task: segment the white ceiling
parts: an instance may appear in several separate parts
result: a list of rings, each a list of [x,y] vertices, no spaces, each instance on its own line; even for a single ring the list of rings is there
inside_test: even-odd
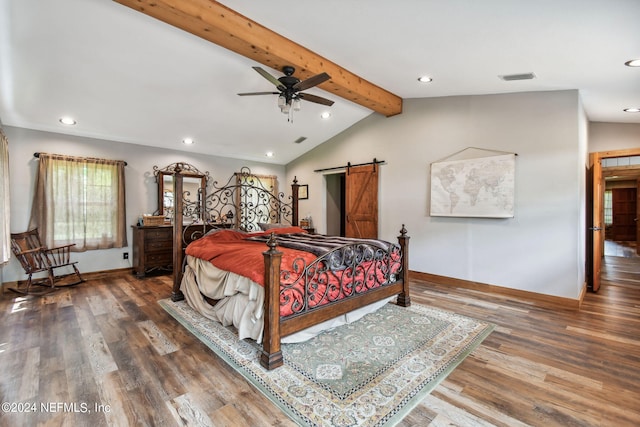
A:
[[[307,91],[334,100],[331,120],[319,119],[326,107],[306,102],[290,124],[276,106],[276,96],[238,97],[239,92],[270,91],[274,87],[250,67],[261,65],[109,0],[0,0],[0,118],[5,125],[64,133],[228,157],[285,164],[373,113],[365,108],[316,88]],[[640,115],[622,112],[626,107],[640,107],[640,68],[625,67],[623,62],[640,57],[640,0],[547,0],[527,1],[505,0],[296,0],[223,0],[223,4],[306,47],[375,84],[403,98],[415,98],[531,91],[579,89],[588,118],[592,121],[640,123]],[[536,73],[535,80],[506,82],[496,76],[524,72]],[[65,128],[57,120],[64,115],[76,117],[78,125]],[[426,73],[434,79],[431,84],[419,84],[416,77]],[[188,147],[180,143],[184,137],[193,137],[197,143]],[[271,160],[263,155],[269,150],[276,152]],[[303,136],[309,138],[299,145],[293,142]],[[277,76],[279,72],[263,67]]]

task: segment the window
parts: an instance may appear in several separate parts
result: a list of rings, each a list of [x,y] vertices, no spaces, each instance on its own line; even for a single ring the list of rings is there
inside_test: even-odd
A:
[[[605,226],[612,225],[613,223],[613,215],[612,194],[612,190],[605,190],[604,195],[604,222]]]
[[[38,172],[36,195],[32,209],[31,227],[38,227],[42,239],[50,246],[75,243],[75,250],[102,249],[126,246],[124,174],[124,162],[89,158],[81,158],[41,153],[40,158],[40,166]]]

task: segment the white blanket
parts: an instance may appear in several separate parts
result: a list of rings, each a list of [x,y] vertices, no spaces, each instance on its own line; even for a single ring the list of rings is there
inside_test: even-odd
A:
[[[206,317],[219,322],[225,326],[233,325],[237,330],[240,339],[250,338],[260,343],[262,339],[264,291],[263,287],[245,277],[219,269],[207,261],[190,256],[186,256],[186,265],[181,285],[181,289],[188,304],[194,309]],[[334,318],[291,335],[282,338],[281,342],[286,343],[305,341],[315,336],[324,330],[336,327],[354,321],[384,305],[394,297],[390,297],[381,301],[362,307],[344,315]],[[219,301],[213,306],[206,301],[203,295]]]

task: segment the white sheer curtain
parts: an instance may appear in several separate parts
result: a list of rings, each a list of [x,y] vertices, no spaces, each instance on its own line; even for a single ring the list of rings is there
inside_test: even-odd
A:
[[[10,197],[9,174],[9,152],[8,141],[0,125],[0,198],[2,205],[0,209],[0,264],[4,264],[9,260],[10,252]]]
[[[102,249],[126,246],[126,221],[124,171],[124,162],[104,159],[86,158],[40,153],[40,160],[30,224],[30,228],[38,227],[41,238],[50,247],[69,244],[76,244],[74,250],[81,251],[93,249]]]

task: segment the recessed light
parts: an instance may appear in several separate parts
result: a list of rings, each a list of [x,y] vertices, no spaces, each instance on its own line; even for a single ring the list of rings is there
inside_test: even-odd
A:
[[[266,157],[270,157],[268,158],[274,157],[274,153],[270,151],[265,153]]]
[[[638,113],[640,112],[640,108],[627,108],[623,110],[624,112],[633,113]]]
[[[321,118],[324,119],[329,119],[331,117],[331,113],[329,112],[324,112],[321,114]]]
[[[428,83],[433,81],[433,79],[431,77],[427,76],[422,76],[417,79],[417,80],[422,83]]]
[[[183,144],[187,145],[191,145],[195,143],[195,141],[191,138],[186,138],[182,140]]]
[[[59,122],[65,125],[67,125],[71,126],[76,124],[77,122],[73,118],[69,117],[63,117],[59,119]]]
[[[632,59],[634,60],[630,60],[626,62],[625,61],[625,65],[631,67],[640,67],[640,59]]]

